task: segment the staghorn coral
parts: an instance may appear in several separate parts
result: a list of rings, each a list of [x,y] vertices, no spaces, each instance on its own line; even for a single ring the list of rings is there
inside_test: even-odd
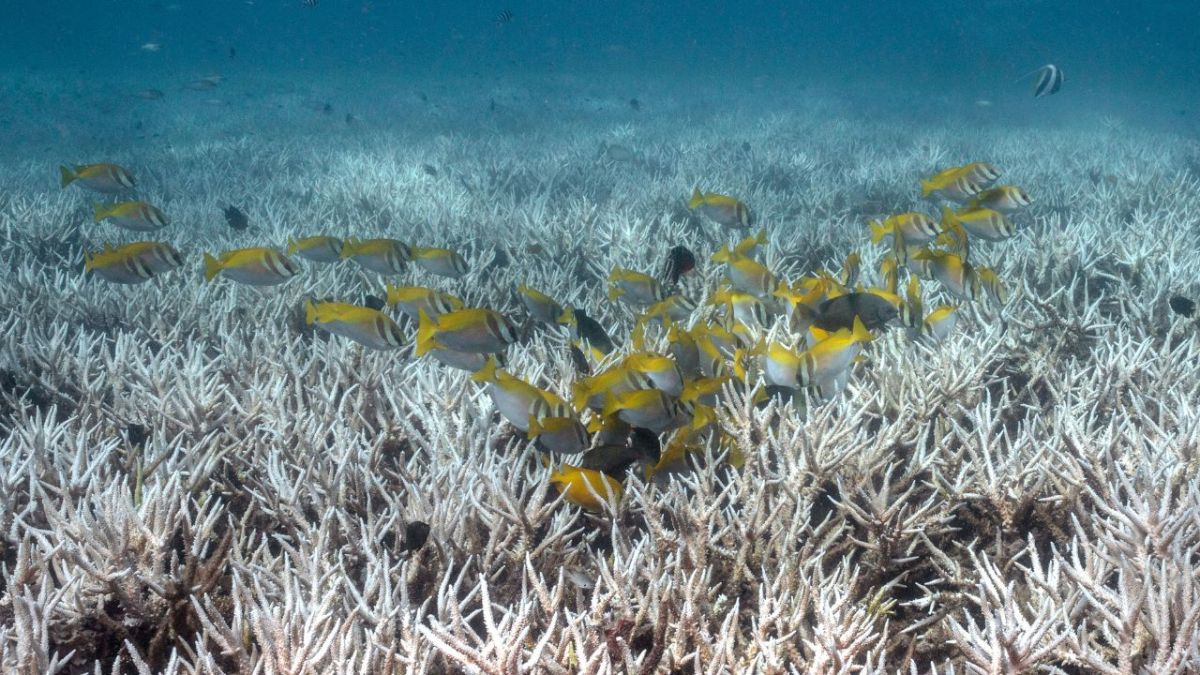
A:
[[[1195,326],[1165,308],[1171,292],[1194,293],[1200,194],[1194,148],[1137,128],[1013,129],[838,119],[840,104],[815,97],[700,117],[705,128],[677,126],[669,113],[695,110],[683,94],[631,125],[529,85],[528,100],[559,100],[559,120],[516,133],[529,119],[497,123],[497,133],[473,134],[454,112],[410,114],[406,131],[350,127],[329,133],[303,118],[281,139],[213,133],[215,113],[183,107],[157,123],[179,132],[171,148],[103,146],[106,157],[129,164],[176,224],[161,234],[186,254],[188,266],[135,289],[110,287],[80,275],[81,251],[129,234],[88,224],[85,198],[51,186],[52,163],[81,150],[59,140],[51,157],[0,164],[0,256],[9,266],[0,283],[0,555],[0,666],[9,673],[725,673],[1188,673],[1200,670],[1200,487],[1200,347]],[[692,472],[656,483],[631,474],[616,511],[591,516],[557,500],[535,451],[500,420],[468,375],[408,356],[370,352],[298,329],[292,314],[305,296],[354,298],[381,292],[384,280],[349,265],[307,266],[299,278],[267,294],[199,279],[196,264],[205,247],[281,243],[295,234],[378,235],[459,247],[473,270],[462,280],[442,283],[411,270],[405,277],[521,317],[513,286],[522,281],[589,310],[625,342],[633,317],[604,298],[603,277],[614,264],[653,272],[674,242],[708,253],[727,237],[678,211],[694,183],[743,197],[771,231],[765,261],[783,278],[834,265],[855,248],[873,271],[883,250],[867,246],[863,214],[919,208],[914,178],[947,163],[987,158],[1037,198],[1014,240],[975,251],[1014,288],[1007,306],[967,308],[961,330],[940,347],[908,344],[896,331],[873,344],[844,394],[832,401],[752,404],[749,394],[730,393],[719,415],[747,459],[739,471],[708,455]],[[509,353],[511,371],[565,394],[573,376],[562,335],[536,328]],[[415,519],[431,524],[430,543],[414,552],[404,549],[404,526]],[[249,214],[251,231],[226,230],[218,206],[233,201]],[[634,148],[639,162],[597,161],[602,141]],[[711,288],[716,266],[702,263],[687,292]],[[249,110],[228,124],[251,129],[266,114]],[[1088,179],[1098,163],[1114,181]]]

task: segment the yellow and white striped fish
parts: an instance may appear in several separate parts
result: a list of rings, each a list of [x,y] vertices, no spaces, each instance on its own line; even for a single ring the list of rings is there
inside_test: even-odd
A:
[[[419,315],[416,355],[420,356],[434,349],[451,349],[464,352],[485,353],[498,353],[517,340],[515,328],[504,316],[485,307],[455,310],[433,318],[423,311]]]
[[[116,248],[105,246],[103,250],[85,254],[85,272],[93,272],[101,278],[112,283],[125,284],[137,284],[148,280],[155,274],[141,258],[136,251],[127,246]]]
[[[389,283],[386,287],[386,304],[397,307],[407,316],[414,321],[418,321],[422,310],[432,318],[463,308],[463,302],[457,297],[439,290],[417,286],[396,286]]]
[[[344,241],[340,257],[344,259],[350,258],[361,267],[370,271],[386,275],[397,274],[404,271],[407,263],[412,258],[410,248],[402,242],[394,239],[386,238],[381,238],[362,240],[352,238]]]
[[[1012,213],[1029,206],[1033,200],[1024,190],[1019,187],[1011,185],[1004,185],[991,188],[980,193],[967,204],[968,209],[988,208],[1003,213]]]
[[[399,326],[388,316],[377,310],[353,304],[333,302],[325,302],[315,303],[310,300],[305,300],[306,325],[316,325],[331,333],[345,337],[371,349],[384,350],[396,349],[404,346],[404,336]]]
[[[94,222],[98,223],[107,219],[119,227],[134,231],[151,231],[163,228],[168,224],[167,217],[156,207],[143,201],[130,201],[111,204],[97,204],[93,205]]]
[[[1012,224],[1001,212],[986,208],[969,209],[956,212],[947,207],[942,211],[943,229],[950,231],[954,224],[958,224],[970,235],[986,241],[1001,241],[1012,237],[1016,231]]]
[[[468,272],[468,266],[465,260],[456,252],[449,249],[441,248],[414,247],[410,250],[412,259],[417,266],[432,274],[449,278],[460,278]]]
[[[61,187],[65,188],[74,183],[94,191],[109,194],[119,194],[131,191],[136,187],[136,182],[132,174],[125,168],[113,163],[99,163],[86,165],[77,165],[73,169],[66,166],[60,166],[61,182]]]
[[[204,274],[206,281],[211,281],[219,274],[239,283],[255,286],[273,286],[283,283],[298,273],[299,269],[289,258],[272,248],[255,247],[225,251],[215,257],[209,253],[204,253]]]
[[[340,260],[343,247],[342,239],[330,236],[318,235],[306,237],[289,239],[286,251],[288,255],[294,255],[312,262],[325,263],[332,263]]]

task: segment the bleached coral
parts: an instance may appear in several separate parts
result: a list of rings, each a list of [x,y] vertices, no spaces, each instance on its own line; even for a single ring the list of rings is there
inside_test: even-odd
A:
[[[113,144],[80,157],[70,138],[54,147],[62,155],[0,164],[0,257],[11,266],[0,280],[0,377],[1,664],[5,672],[324,673],[448,672],[1185,673],[1200,671],[1200,486],[1200,346],[1195,325],[1166,309],[1170,293],[1194,294],[1200,196],[1194,148],[1137,128],[1068,130],[837,120],[843,106],[816,96],[709,116],[665,94],[663,111],[635,119],[560,105],[561,122],[494,122],[494,133],[475,133],[454,113],[413,112],[410,131],[383,130],[370,119],[332,131],[308,119],[280,138],[210,137],[159,150]],[[633,323],[626,309],[604,299],[603,277],[614,264],[654,273],[672,243],[709,253],[727,238],[680,207],[693,184],[743,197],[771,233],[766,261],[784,279],[837,263],[856,248],[870,271],[883,252],[868,246],[865,218],[920,207],[915,179],[951,162],[992,161],[1037,199],[1012,241],[975,250],[1014,290],[1003,309],[982,302],[965,310],[958,332],[939,347],[907,343],[896,331],[871,346],[844,394],[825,404],[726,398],[719,415],[746,458],[739,471],[708,455],[693,471],[659,483],[631,474],[616,512],[591,516],[557,500],[537,453],[494,414],[489,398],[463,373],[405,355],[373,352],[305,330],[295,311],[305,296],[357,299],[382,292],[384,279],[348,265],[307,266],[298,278],[266,294],[201,279],[197,268],[202,249],[283,242],[293,234],[380,235],[460,249],[473,270],[461,281],[441,282],[412,270],[407,276],[519,318],[515,284],[523,282],[593,313],[623,341]],[[162,235],[186,254],[186,268],[131,289],[83,278],[81,251],[129,237],[90,221],[86,198],[53,185],[53,163],[97,154],[129,165],[175,224]],[[513,373],[567,395],[573,375],[562,335],[534,327],[509,356]],[[182,106],[157,121],[165,129],[214,129],[213,113]],[[404,525],[417,519],[431,524],[430,543],[414,552],[404,546]],[[252,230],[227,231],[218,207],[233,201],[251,217]],[[601,142],[628,145],[637,161],[596,155]],[[713,286],[714,267],[703,265],[687,292]]]

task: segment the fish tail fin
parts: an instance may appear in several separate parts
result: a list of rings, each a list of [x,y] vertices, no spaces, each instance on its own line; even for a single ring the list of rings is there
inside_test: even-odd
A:
[[[877,244],[890,233],[890,229],[881,220],[872,220],[869,224],[872,244]]]
[[[571,326],[576,323],[575,313],[572,307],[566,306],[556,321],[561,325]]]
[[[615,396],[610,392],[605,395],[604,399],[603,408],[601,414],[604,417],[609,417],[616,414],[620,411],[620,403],[616,396]]]
[[[111,216],[115,209],[112,205],[98,203],[93,204],[93,222],[98,223]]]
[[[571,388],[572,394],[572,402],[577,410],[584,410],[587,406],[588,400],[591,394],[587,379],[573,383]]]
[[[869,342],[875,338],[866,327],[860,318],[856,316],[854,322],[852,333],[854,339],[859,342]]]
[[[495,381],[497,377],[498,362],[495,356],[489,356],[482,368],[474,373],[471,377],[472,381],[486,383]]]
[[[400,291],[399,287],[389,282],[385,287],[385,301],[388,306],[393,306],[399,303],[400,299]]]
[[[921,180],[920,183],[922,191],[922,197],[927,197],[936,189],[933,184],[932,180]]]
[[[530,440],[534,440],[540,436],[545,430],[536,416],[530,415],[528,422],[528,428],[527,435]]]
[[[84,270],[86,272],[90,272],[95,266],[95,260],[96,256],[92,254],[84,253],[84,259],[85,263]]]
[[[941,223],[944,230],[953,226],[951,225],[957,220],[957,216],[953,210],[947,206],[943,206],[941,210]]]
[[[355,238],[347,238],[344,242],[339,257],[341,259],[345,259],[353,257],[357,252],[359,240]]]
[[[694,187],[692,195],[688,202],[688,209],[695,209],[704,203],[704,198],[698,187]]]
[[[435,338],[437,330],[437,324],[422,308],[419,312],[419,325],[416,338],[416,355],[421,356],[432,350],[440,348]]]
[[[299,242],[294,238],[289,238],[286,249],[288,256],[296,254],[299,250]]]
[[[755,245],[760,246],[766,245],[768,241],[767,237],[767,233],[766,229],[761,229],[752,239]]]
[[[222,267],[220,261],[210,254],[206,253],[204,255],[204,274],[206,282],[211,282],[220,271]]]
[[[305,299],[305,325],[311,325],[317,320],[317,309],[311,299]]]
[[[727,262],[732,259],[733,253],[729,246],[726,244],[711,256],[711,260],[714,262]]]
[[[64,165],[60,165],[60,175],[61,187],[65,188],[77,179],[78,175],[70,168]]]
[[[614,301],[623,295],[624,295],[624,291],[618,285],[613,285],[609,287],[607,295],[609,301]]]

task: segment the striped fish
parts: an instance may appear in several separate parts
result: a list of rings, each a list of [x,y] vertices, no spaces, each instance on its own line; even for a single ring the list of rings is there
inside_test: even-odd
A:
[[[457,252],[443,248],[433,248],[413,247],[410,253],[415,264],[431,274],[451,278],[458,278],[466,274],[468,270],[468,266],[465,260]]]
[[[146,263],[128,246],[116,248],[106,245],[103,250],[92,253],[85,253],[85,272],[93,272],[101,278],[112,283],[125,284],[138,284],[150,279],[154,273]]]
[[[386,238],[379,238],[365,240],[349,239],[344,242],[341,253],[341,259],[350,258],[363,268],[368,270],[387,275],[403,272],[408,261],[412,259],[412,251],[407,245],[398,240]]]
[[[506,9],[498,13],[493,22],[498,26],[502,26],[512,21],[513,17],[513,13]]]
[[[331,333],[345,337],[371,349],[384,350],[396,349],[404,346],[404,336],[399,326],[388,316],[377,310],[347,303],[327,302],[314,303],[310,300],[306,300],[306,325],[316,324]]]
[[[206,281],[212,281],[219,273],[236,282],[254,286],[271,286],[281,284],[297,274],[299,270],[294,262],[274,249],[256,247],[225,251],[217,257],[206,253],[204,257],[204,274]]]
[[[313,262],[326,263],[337,262],[341,257],[343,243],[340,239],[330,236],[318,235],[289,240],[287,248],[288,255],[294,255]]]
[[[151,231],[163,228],[169,223],[166,216],[157,208],[150,204],[140,201],[131,201],[112,204],[95,204],[93,208],[95,223],[107,220],[122,228],[135,231]]]
[[[1033,72],[1037,75],[1033,94],[1035,98],[1039,98],[1057,93],[1065,81],[1065,77],[1061,69],[1052,64],[1047,64]]]
[[[102,193],[115,194],[128,192],[134,189],[136,183],[134,178],[128,170],[116,164],[108,163],[100,163],[85,165],[77,165],[73,169],[66,166],[60,166],[61,182],[61,187],[65,188],[73,183],[77,183],[91,190]]]

